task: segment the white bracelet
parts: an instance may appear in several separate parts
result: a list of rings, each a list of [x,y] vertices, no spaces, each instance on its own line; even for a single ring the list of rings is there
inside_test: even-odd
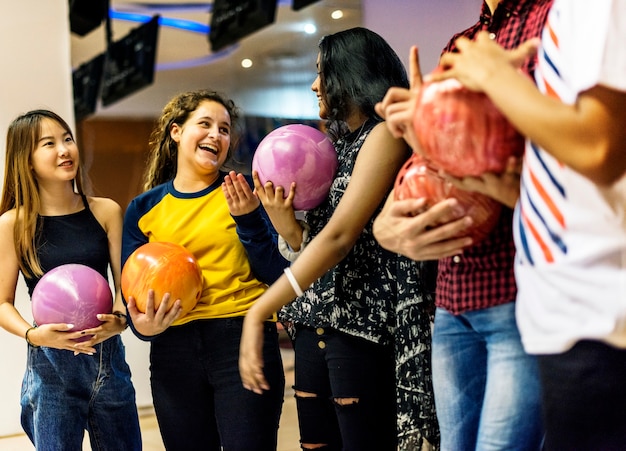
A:
[[[289,266],[284,269],[284,272],[292,288],[298,297],[303,296],[304,293],[294,276]]]

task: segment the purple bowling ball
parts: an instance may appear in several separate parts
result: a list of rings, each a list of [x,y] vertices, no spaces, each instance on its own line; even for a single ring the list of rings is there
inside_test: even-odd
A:
[[[290,124],[278,128],[269,133],[258,145],[252,160],[252,169],[257,171],[261,183],[272,182],[275,187],[282,186],[287,196],[292,182],[296,181],[296,190],[293,205],[295,210],[306,211],[318,206],[327,196],[336,173],[338,163],[337,154],[331,141],[324,133],[313,127],[301,124]]]
[[[38,325],[54,323],[66,323],[75,325],[72,331],[77,331],[99,326],[102,322],[95,315],[103,313],[111,313],[113,301],[111,289],[106,279],[95,270],[87,266],[79,264],[65,264],[57,267],[45,273],[35,287],[31,298],[33,318]]]

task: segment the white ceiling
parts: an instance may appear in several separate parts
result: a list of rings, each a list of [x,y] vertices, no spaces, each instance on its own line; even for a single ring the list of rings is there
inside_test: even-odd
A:
[[[207,35],[163,26],[159,30],[155,80],[152,85],[106,107],[99,104],[95,116],[156,116],[170,97],[183,90],[201,88],[210,88],[224,92],[256,115],[292,117],[317,117],[317,103],[309,88],[314,78],[318,41],[324,35],[362,24],[361,0],[320,0],[298,11],[291,10],[291,0],[279,0],[274,23],[244,38],[237,43],[216,53],[212,52]],[[210,25],[212,2],[189,0],[182,2],[159,0],[129,2],[122,0],[111,0],[111,9],[121,12],[131,12],[149,16],[158,14],[164,17],[193,21],[205,25]],[[72,64],[75,68],[103,52],[106,47],[105,24],[83,36],[72,34],[71,41]],[[140,23],[121,20],[111,20],[112,41],[119,40]],[[240,63],[243,58],[251,58],[254,66],[244,70]],[[344,16],[338,20],[331,19],[330,14],[337,9],[343,10]],[[313,34],[305,34],[305,24],[314,24],[318,30]]]

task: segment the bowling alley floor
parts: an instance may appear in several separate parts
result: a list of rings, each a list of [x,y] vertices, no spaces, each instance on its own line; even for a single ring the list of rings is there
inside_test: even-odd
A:
[[[289,347],[282,348],[286,382],[284,402],[279,431],[277,451],[299,451],[299,437],[295,401],[293,394],[293,350]],[[143,441],[143,451],[164,451],[165,449],[161,440],[157,422],[152,409],[140,409],[140,423]],[[29,440],[24,434],[7,437],[0,437],[0,451],[31,451],[35,449]],[[84,451],[92,450],[86,437],[83,447]]]

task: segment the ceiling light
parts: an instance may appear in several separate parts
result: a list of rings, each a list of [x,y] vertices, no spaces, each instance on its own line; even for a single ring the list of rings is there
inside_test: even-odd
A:
[[[250,68],[253,64],[252,60],[247,58],[246,58],[241,61],[241,66],[244,68]]]
[[[341,10],[336,10],[331,13],[331,18],[337,20],[337,19],[341,19],[343,16],[343,11]]]
[[[315,25],[310,23],[308,23],[304,25],[304,32],[307,34],[312,34],[316,33],[317,29]]]

